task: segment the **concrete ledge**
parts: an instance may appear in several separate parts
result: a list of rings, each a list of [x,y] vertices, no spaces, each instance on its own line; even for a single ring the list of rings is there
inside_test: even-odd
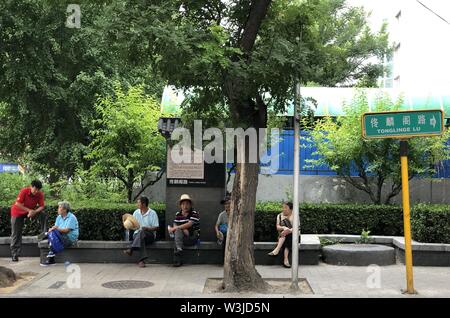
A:
[[[317,235],[319,239],[336,240],[342,243],[355,243],[360,239],[360,235],[349,235],[329,234],[320,234],[322,235]],[[395,238],[399,238],[401,237],[391,236],[370,236],[371,242],[374,244],[380,244],[393,245],[393,241]]]
[[[450,266],[450,244],[430,243],[422,243],[412,240],[413,260],[413,266]],[[405,248],[404,243],[404,237],[390,236],[371,236],[373,244],[385,244],[394,247],[396,252],[396,256],[403,264],[405,263],[404,252]],[[319,238],[325,238],[325,239],[338,241],[341,243],[354,243],[361,237],[357,235],[330,235],[318,235]]]
[[[450,244],[427,243],[422,243],[414,241],[412,241],[412,250],[415,251],[419,251],[440,252],[450,252]],[[393,241],[393,244],[397,247],[403,250],[405,249],[404,238],[405,237],[395,237]]]
[[[450,244],[422,243],[412,241],[413,261],[413,266],[450,266]],[[394,244],[397,248],[396,249],[396,254],[401,263],[405,264],[405,246],[403,237],[399,237],[394,239]]]
[[[122,250],[127,248],[130,245],[125,241],[78,241],[76,246],[66,249],[56,257],[56,262],[89,263],[129,263],[138,261],[138,253],[134,253],[131,257],[123,254]],[[223,254],[222,247],[215,242],[201,242],[200,245],[185,248],[183,252],[183,261],[187,264],[223,264]],[[302,242],[299,246],[299,263],[306,265],[318,265],[320,257],[320,242],[317,236],[311,235],[306,236],[302,236]],[[173,249],[174,245],[173,241],[158,241],[147,248],[149,258],[147,259],[146,263],[165,264],[171,264],[173,260]],[[255,242],[254,249],[255,261],[257,265],[269,265],[282,264],[281,253],[279,258],[266,255],[276,246],[276,242]],[[48,252],[49,248],[47,239],[38,243],[41,259],[45,258]]]
[[[22,248],[21,257],[37,257],[41,254],[38,246],[38,241],[37,236],[24,236],[22,239]],[[11,257],[10,245],[11,239],[10,237],[0,237],[0,257]]]
[[[25,236],[23,237],[22,238],[22,243],[25,244],[38,244],[38,240],[37,236]],[[10,245],[11,239],[10,237],[0,237],[0,245]]]
[[[60,258],[74,262],[101,263],[126,263],[136,261],[137,256],[127,257],[119,253],[128,246],[126,241],[79,241],[76,247],[69,249],[62,253]],[[419,243],[413,240],[412,244],[413,254],[413,265],[418,266],[450,266],[450,244]],[[318,265],[322,249],[319,238],[338,241],[342,243],[354,243],[361,237],[358,235],[302,235],[299,250],[299,263],[303,265]],[[201,242],[201,246],[185,247],[184,258],[186,263],[201,264],[220,264],[222,260],[222,248],[214,242]],[[172,256],[173,241],[156,241],[149,249],[149,263],[159,263],[163,264],[172,262]],[[23,237],[22,257],[37,257],[48,252],[48,241],[38,241],[36,236]],[[270,265],[281,264],[281,258],[268,257],[267,253],[275,247],[275,242],[255,242],[254,248],[256,265]],[[372,243],[387,245],[395,248],[397,257],[404,264],[404,238],[392,236],[371,236]],[[0,237],[0,257],[10,257],[10,237]]]
[[[423,266],[450,267],[450,253],[448,252],[431,251],[417,250],[413,250],[413,266]],[[397,259],[403,264],[405,264],[405,253],[404,249],[397,248],[396,253]]]
[[[324,262],[329,264],[336,265],[359,266],[368,266],[374,264],[381,266],[396,264],[395,252],[395,248],[382,245],[368,244],[340,244],[338,245],[332,245],[323,247],[322,252],[323,252]]]

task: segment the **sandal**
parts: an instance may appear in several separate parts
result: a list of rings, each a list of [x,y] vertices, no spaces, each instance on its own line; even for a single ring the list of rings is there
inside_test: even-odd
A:
[[[274,253],[274,251],[271,252],[267,254],[270,256],[278,256],[279,252],[278,253]]]
[[[284,262],[283,265],[283,267],[287,268],[291,268],[291,264],[290,266],[289,262]]]
[[[138,263],[138,266],[141,268],[145,268],[146,267],[145,262],[141,261]]]
[[[132,254],[132,250],[130,249],[125,249],[127,250],[123,250],[123,253],[128,256],[131,256]]]

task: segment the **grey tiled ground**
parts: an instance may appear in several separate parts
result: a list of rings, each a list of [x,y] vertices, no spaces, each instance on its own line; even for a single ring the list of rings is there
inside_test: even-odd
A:
[[[81,271],[81,289],[69,289],[67,283],[56,289],[48,289],[57,282],[66,282],[71,273],[67,273],[64,265],[60,264],[50,267],[40,267],[38,258],[22,258],[19,263],[12,263],[10,259],[0,258],[0,265],[9,267],[18,272],[34,272],[39,274],[34,280],[9,294],[0,293],[0,297],[295,297],[291,295],[273,294],[203,294],[206,279],[223,277],[223,268],[215,265],[188,265],[178,268],[174,268],[167,265],[149,265],[145,268],[139,268],[133,264],[79,264]],[[415,287],[419,294],[415,296],[403,295],[400,290],[405,287],[405,265],[384,266],[379,268],[380,288],[371,288],[366,284],[375,281],[370,279],[375,274],[366,267],[331,266],[324,264],[316,266],[300,266],[299,277],[306,278],[314,291],[314,295],[296,295],[296,297],[450,297],[450,267],[414,267],[414,279]],[[144,289],[122,290],[107,289],[101,286],[103,283],[118,280],[141,280],[153,282],[153,286]],[[291,270],[278,266],[257,266],[259,273],[265,278],[290,278]]]

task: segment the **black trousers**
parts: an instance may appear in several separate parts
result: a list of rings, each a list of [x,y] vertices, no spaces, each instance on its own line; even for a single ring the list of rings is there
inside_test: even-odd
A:
[[[138,251],[140,252],[140,256],[139,261],[143,261],[148,258],[147,248],[146,250],[147,245],[151,245],[155,240],[155,235],[154,231],[141,230],[138,234],[134,235],[133,242],[132,240],[131,247],[132,251]]]
[[[12,257],[16,257],[20,256],[21,252],[22,242],[22,237],[24,224],[27,217],[27,215],[17,217],[11,216],[11,241],[10,245],[11,253]],[[48,215],[46,211],[41,211],[33,217],[33,220],[37,220],[39,224],[39,229],[41,233],[48,231],[47,224]]]

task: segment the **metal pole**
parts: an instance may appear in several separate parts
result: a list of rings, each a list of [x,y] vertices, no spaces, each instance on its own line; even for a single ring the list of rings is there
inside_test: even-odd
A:
[[[405,253],[406,275],[407,285],[407,289],[404,293],[411,294],[415,294],[416,292],[413,285],[413,267],[412,254],[411,237],[410,214],[409,184],[408,169],[408,141],[404,140],[401,140],[400,145],[401,166],[402,184],[403,218],[404,216],[404,233]]]
[[[299,183],[300,161],[300,113],[301,99],[300,82],[297,82],[295,89],[294,118],[294,182],[293,205],[293,217],[292,240],[292,279],[291,290],[295,291],[299,290],[298,283],[298,271],[299,249]]]

